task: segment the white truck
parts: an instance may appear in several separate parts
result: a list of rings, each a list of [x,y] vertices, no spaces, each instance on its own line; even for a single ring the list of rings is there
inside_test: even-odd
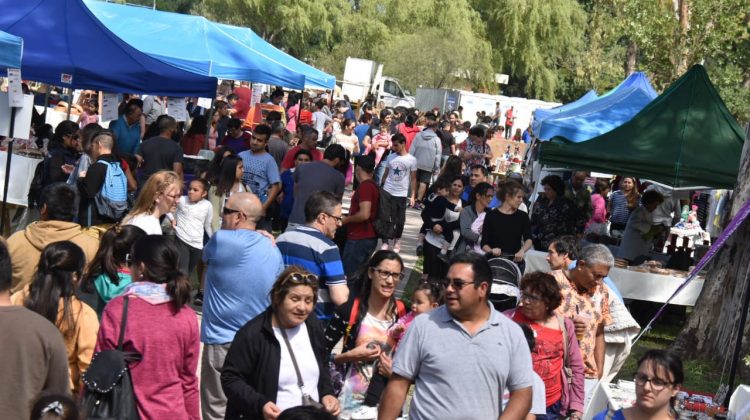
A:
[[[415,106],[415,98],[410,96],[410,92],[403,89],[397,79],[382,75],[383,65],[370,60],[351,57],[347,57],[344,73],[344,78],[341,87],[341,96],[346,95],[352,103],[363,102],[371,93],[377,102],[382,101],[388,107],[394,107],[401,106],[410,108]]]
[[[418,88],[416,96],[416,107],[421,111],[425,112],[437,107],[441,113],[451,110],[457,110],[459,106],[463,107],[463,119],[473,123],[476,119],[476,113],[483,111],[490,117],[494,115],[497,101],[501,104],[501,123],[504,123],[506,110],[513,106],[515,117],[514,129],[519,128],[523,130],[528,126],[532,119],[534,110],[538,108],[550,108],[560,105],[559,103],[547,102],[539,100],[480,93],[462,90],[426,88]]]

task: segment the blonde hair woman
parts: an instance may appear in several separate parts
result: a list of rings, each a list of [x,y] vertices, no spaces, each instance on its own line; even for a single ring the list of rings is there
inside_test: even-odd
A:
[[[133,225],[141,228],[149,235],[162,235],[161,224],[159,218],[164,215],[175,210],[177,201],[180,197],[182,189],[182,180],[176,172],[170,171],[159,171],[148,178],[136,200],[134,207],[128,215],[123,220],[123,225]]]

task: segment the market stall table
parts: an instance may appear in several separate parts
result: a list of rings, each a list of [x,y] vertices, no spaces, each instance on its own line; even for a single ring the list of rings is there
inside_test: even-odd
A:
[[[610,271],[609,276],[618,288],[623,298],[637,300],[664,303],[685,280],[685,278],[651,273],[640,272],[613,267]],[[704,284],[704,279],[696,278],[683,289],[670,303],[675,305],[694,306]],[[549,266],[546,260],[546,252],[531,250],[525,256],[526,272],[541,271],[549,272]]]

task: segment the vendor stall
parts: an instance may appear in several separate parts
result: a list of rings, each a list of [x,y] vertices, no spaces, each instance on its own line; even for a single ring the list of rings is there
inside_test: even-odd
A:
[[[613,267],[610,271],[609,276],[615,284],[624,299],[630,299],[654,302],[664,303],[685,280],[685,278]],[[671,305],[693,306],[699,295],[704,283],[704,279],[696,278],[672,300]],[[549,271],[549,266],[546,260],[547,253],[534,250],[530,250],[525,256],[526,272],[539,271]]]

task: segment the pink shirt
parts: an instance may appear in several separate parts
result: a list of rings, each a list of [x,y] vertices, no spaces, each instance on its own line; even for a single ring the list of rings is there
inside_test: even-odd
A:
[[[186,306],[176,313],[172,312],[173,307],[171,303],[153,305],[135,296],[130,296],[124,345],[124,351],[136,351],[142,355],[142,360],[129,366],[140,419],[185,419],[200,420],[198,381],[196,374],[200,351],[200,345],[197,318],[194,311]],[[111,300],[106,306],[102,317],[95,351],[117,348],[124,297],[120,296]]]
[[[607,220],[606,215],[607,217],[606,203],[603,197],[600,194],[596,193],[591,195],[591,199],[593,210],[591,219],[587,222],[586,227],[593,223],[603,223]]]

